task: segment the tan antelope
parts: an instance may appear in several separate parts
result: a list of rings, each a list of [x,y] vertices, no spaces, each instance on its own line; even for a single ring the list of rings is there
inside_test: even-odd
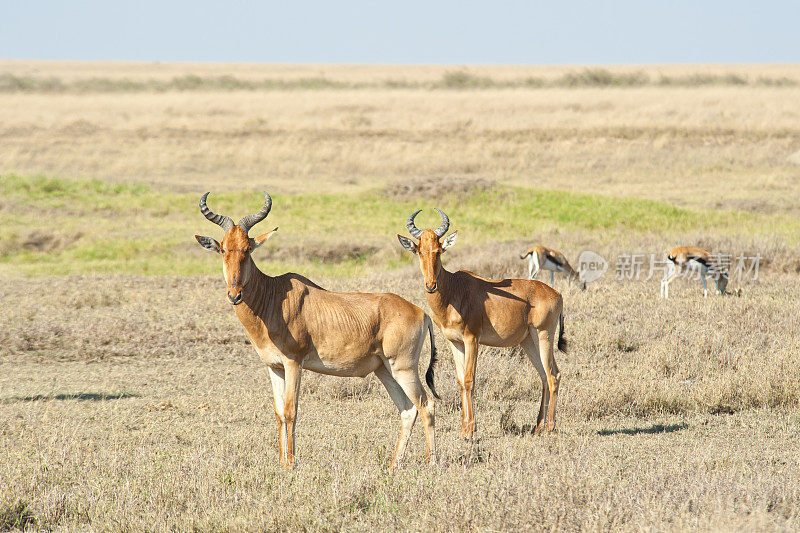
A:
[[[418,412],[423,421],[429,463],[435,463],[434,404],[427,397],[418,375],[418,363],[427,332],[431,345],[431,357],[425,380],[436,398],[433,381],[436,354],[431,320],[420,308],[394,294],[337,293],[326,290],[301,275],[290,273],[272,277],[261,272],[252,259],[252,251],[272,236],[277,229],[253,238],[248,236],[249,229],[267,217],[273,201],[266,192],[264,206],[256,214],[246,216],[236,225],[231,218],[212,213],[206,204],[207,192],[199,203],[202,214],[225,231],[222,241],[196,235],[197,241],[205,248],[223,255],[223,271],[227,284],[227,297],[261,359],[268,366],[277,421],[280,461],[289,468],[295,461],[294,433],[302,369],[341,377],[364,377],[373,372],[385,387],[401,415],[401,432],[391,467],[397,467],[403,459]]]
[[[574,279],[581,290],[586,290],[586,282],[582,280],[580,274],[572,268],[566,258],[561,252],[542,246],[534,246],[521,255],[520,259],[528,259],[529,265],[529,279],[533,280],[540,270],[548,270],[550,273],[550,285],[554,285],[554,272],[562,272],[566,274],[568,279],[568,287]]]
[[[713,265],[711,253],[701,248],[688,246],[674,248],[668,252],[667,257],[671,262],[670,267],[661,282],[661,297],[668,298],[669,292],[669,285],[673,280],[689,270],[698,272],[702,281],[705,298],[708,294],[706,276],[710,272],[716,283],[717,289],[720,295],[725,295],[729,275]]]
[[[449,217],[437,208],[442,220],[441,225],[435,230],[419,230],[413,221],[421,209],[412,214],[406,222],[407,229],[417,242],[398,234],[398,238],[403,247],[418,255],[433,320],[441,329],[452,350],[458,383],[461,392],[462,422],[460,437],[472,438],[476,427],[473,402],[473,393],[479,344],[498,347],[521,346],[541,377],[543,389],[535,433],[555,428],[555,410],[560,378],[554,355],[557,328],[559,328],[558,349],[565,350],[562,295],[542,282],[518,279],[489,280],[467,271],[449,272],[442,266],[441,255],[456,242],[457,231],[443,237],[449,228]]]

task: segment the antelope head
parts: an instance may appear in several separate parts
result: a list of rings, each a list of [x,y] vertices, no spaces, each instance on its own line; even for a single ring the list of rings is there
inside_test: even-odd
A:
[[[221,243],[210,237],[194,235],[198,242],[206,249],[221,254],[223,259],[223,271],[227,284],[227,297],[231,304],[237,305],[243,301],[244,295],[243,291],[255,267],[251,257],[251,252],[265,242],[276,232],[278,228],[253,238],[248,236],[249,229],[259,222],[265,219],[270,211],[272,202],[271,197],[264,191],[265,201],[263,206],[257,213],[243,217],[236,225],[230,217],[213,213],[206,204],[208,192],[202,196],[199,205],[201,213],[210,221],[222,227],[225,232]]]
[[[586,290],[587,283],[581,276],[579,272],[573,270],[569,275],[568,282],[570,285],[572,280],[576,281],[576,283],[582,292]]]
[[[727,273],[723,272],[715,272],[712,276],[715,280],[718,291],[720,295],[735,294],[736,291],[728,293],[726,289],[729,281]],[[739,293],[741,290],[739,288]]]
[[[441,255],[456,242],[457,230],[441,240],[448,230],[450,224],[448,216],[441,210],[434,208],[439,212],[442,222],[436,230],[427,229],[423,231],[415,226],[414,219],[422,210],[415,211],[407,220],[406,225],[409,232],[418,242],[398,234],[397,236],[402,246],[409,251],[418,255],[421,269],[423,274],[426,291],[431,294],[436,292],[438,287],[437,280],[442,267],[441,262]]]

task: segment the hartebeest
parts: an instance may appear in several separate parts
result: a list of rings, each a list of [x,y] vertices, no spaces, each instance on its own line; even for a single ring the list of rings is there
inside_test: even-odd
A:
[[[661,297],[668,298],[669,290],[669,285],[673,280],[689,270],[698,272],[702,281],[705,298],[708,293],[706,279],[706,275],[710,272],[715,281],[719,295],[725,295],[728,281],[728,274],[713,264],[710,252],[697,247],[675,247],[667,253],[667,258],[671,261],[670,268],[661,281]]]
[[[565,350],[562,295],[540,281],[516,279],[489,280],[467,271],[449,272],[442,266],[441,255],[456,242],[457,231],[442,239],[449,228],[449,217],[437,208],[442,220],[441,225],[435,230],[418,230],[413,220],[421,210],[416,211],[407,220],[406,225],[409,232],[418,242],[397,234],[402,247],[418,255],[433,320],[441,329],[452,350],[459,387],[461,391],[462,417],[461,437],[472,438],[476,427],[473,403],[473,393],[479,344],[498,347],[521,346],[541,377],[543,389],[535,433],[555,428],[555,410],[560,378],[554,355],[554,346],[558,327],[558,349]]]
[[[207,192],[200,201],[200,210],[207,219],[222,227],[225,233],[221,243],[209,237],[194,236],[203,247],[223,255],[223,271],[227,284],[227,297],[261,359],[268,366],[279,433],[278,437],[280,461],[290,468],[296,458],[294,433],[302,369],[341,377],[364,377],[373,372],[383,384],[400,412],[402,426],[392,465],[397,467],[403,458],[418,413],[423,419],[429,463],[435,462],[434,403],[426,395],[418,375],[418,363],[427,332],[431,345],[431,357],[425,380],[436,398],[433,381],[436,353],[431,320],[420,308],[394,294],[339,293],[327,291],[301,275],[289,273],[274,277],[262,273],[254,263],[250,253],[273,235],[277,229],[253,238],[248,236],[249,229],[268,216],[272,203],[270,196],[265,192],[265,204],[258,213],[244,217],[236,225],[231,218],[212,213],[206,204]]]
[[[574,279],[581,290],[586,290],[586,282],[581,278],[580,273],[573,269],[564,255],[560,252],[553,249],[542,246],[534,246],[521,255],[520,259],[528,259],[529,265],[529,279],[533,280],[540,270],[546,270],[550,271],[550,285],[554,285],[554,272],[561,272],[566,274],[568,279],[568,287]]]

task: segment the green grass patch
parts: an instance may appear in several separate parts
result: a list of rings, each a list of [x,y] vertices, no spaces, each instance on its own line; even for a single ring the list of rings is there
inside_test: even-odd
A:
[[[253,236],[279,226],[278,235],[254,255],[266,272],[277,273],[293,270],[309,275],[350,276],[373,268],[390,269],[408,265],[408,259],[399,253],[395,233],[406,233],[405,220],[415,209],[424,209],[417,219],[418,228],[437,227],[440,222],[434,206],[448,211],[452,230],[461,230],[462,246],[528,238],[545,229],[598,231],[604,241],[615,236],[684,233],[731,235],[770,233],[794,244],[800,240],[800,221],[791,218],[728,210],[722,211],[688,209],[656,201],[499,185],[446,199],[393,199],[380,190],[356,193],[273,195],[273,210],[268,219],[252,231]],[[10,206],[0,217],[5,230],[0,237],[0,269],[31,275],[56,275],[86,273],[189,274],[219,273],[221,267],[219,258],[201,249],[192,236],[196,233],[222,239],[221,229],[204,220],[197,205],[203,191],[187,194],[155,190],[144,185],[36,176],[0,175],[0,193]],[[258,191],[213,192],[208,201],[212,210],[236,220],[259,209],[263,198]],[[33,215],[38,223],[29,223]]]
[[[73,180],[50,177],[44,175],[24,176],[10,174],[0,176],[0,193],[5,197],[11,196],[37,200],[52,198],[60,199],[89,198],[117,196],[141,196],[150,192],[148,185],[140,184],[115,183],[92,179]]]

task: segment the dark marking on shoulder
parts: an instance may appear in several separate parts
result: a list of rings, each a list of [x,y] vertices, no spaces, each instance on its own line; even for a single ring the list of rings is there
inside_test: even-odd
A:
[[[564,263],[562,259],[548,250],[548,251],[545,252],[546,258],[550,260],[554,263],[558,265],[563,267]]]
[[[689,260],[693,260],[704,265],[704,266],[708,266],[707,260],[705,257],[697,255],[692,254],[688,254],[687,257],[687,261]]]

